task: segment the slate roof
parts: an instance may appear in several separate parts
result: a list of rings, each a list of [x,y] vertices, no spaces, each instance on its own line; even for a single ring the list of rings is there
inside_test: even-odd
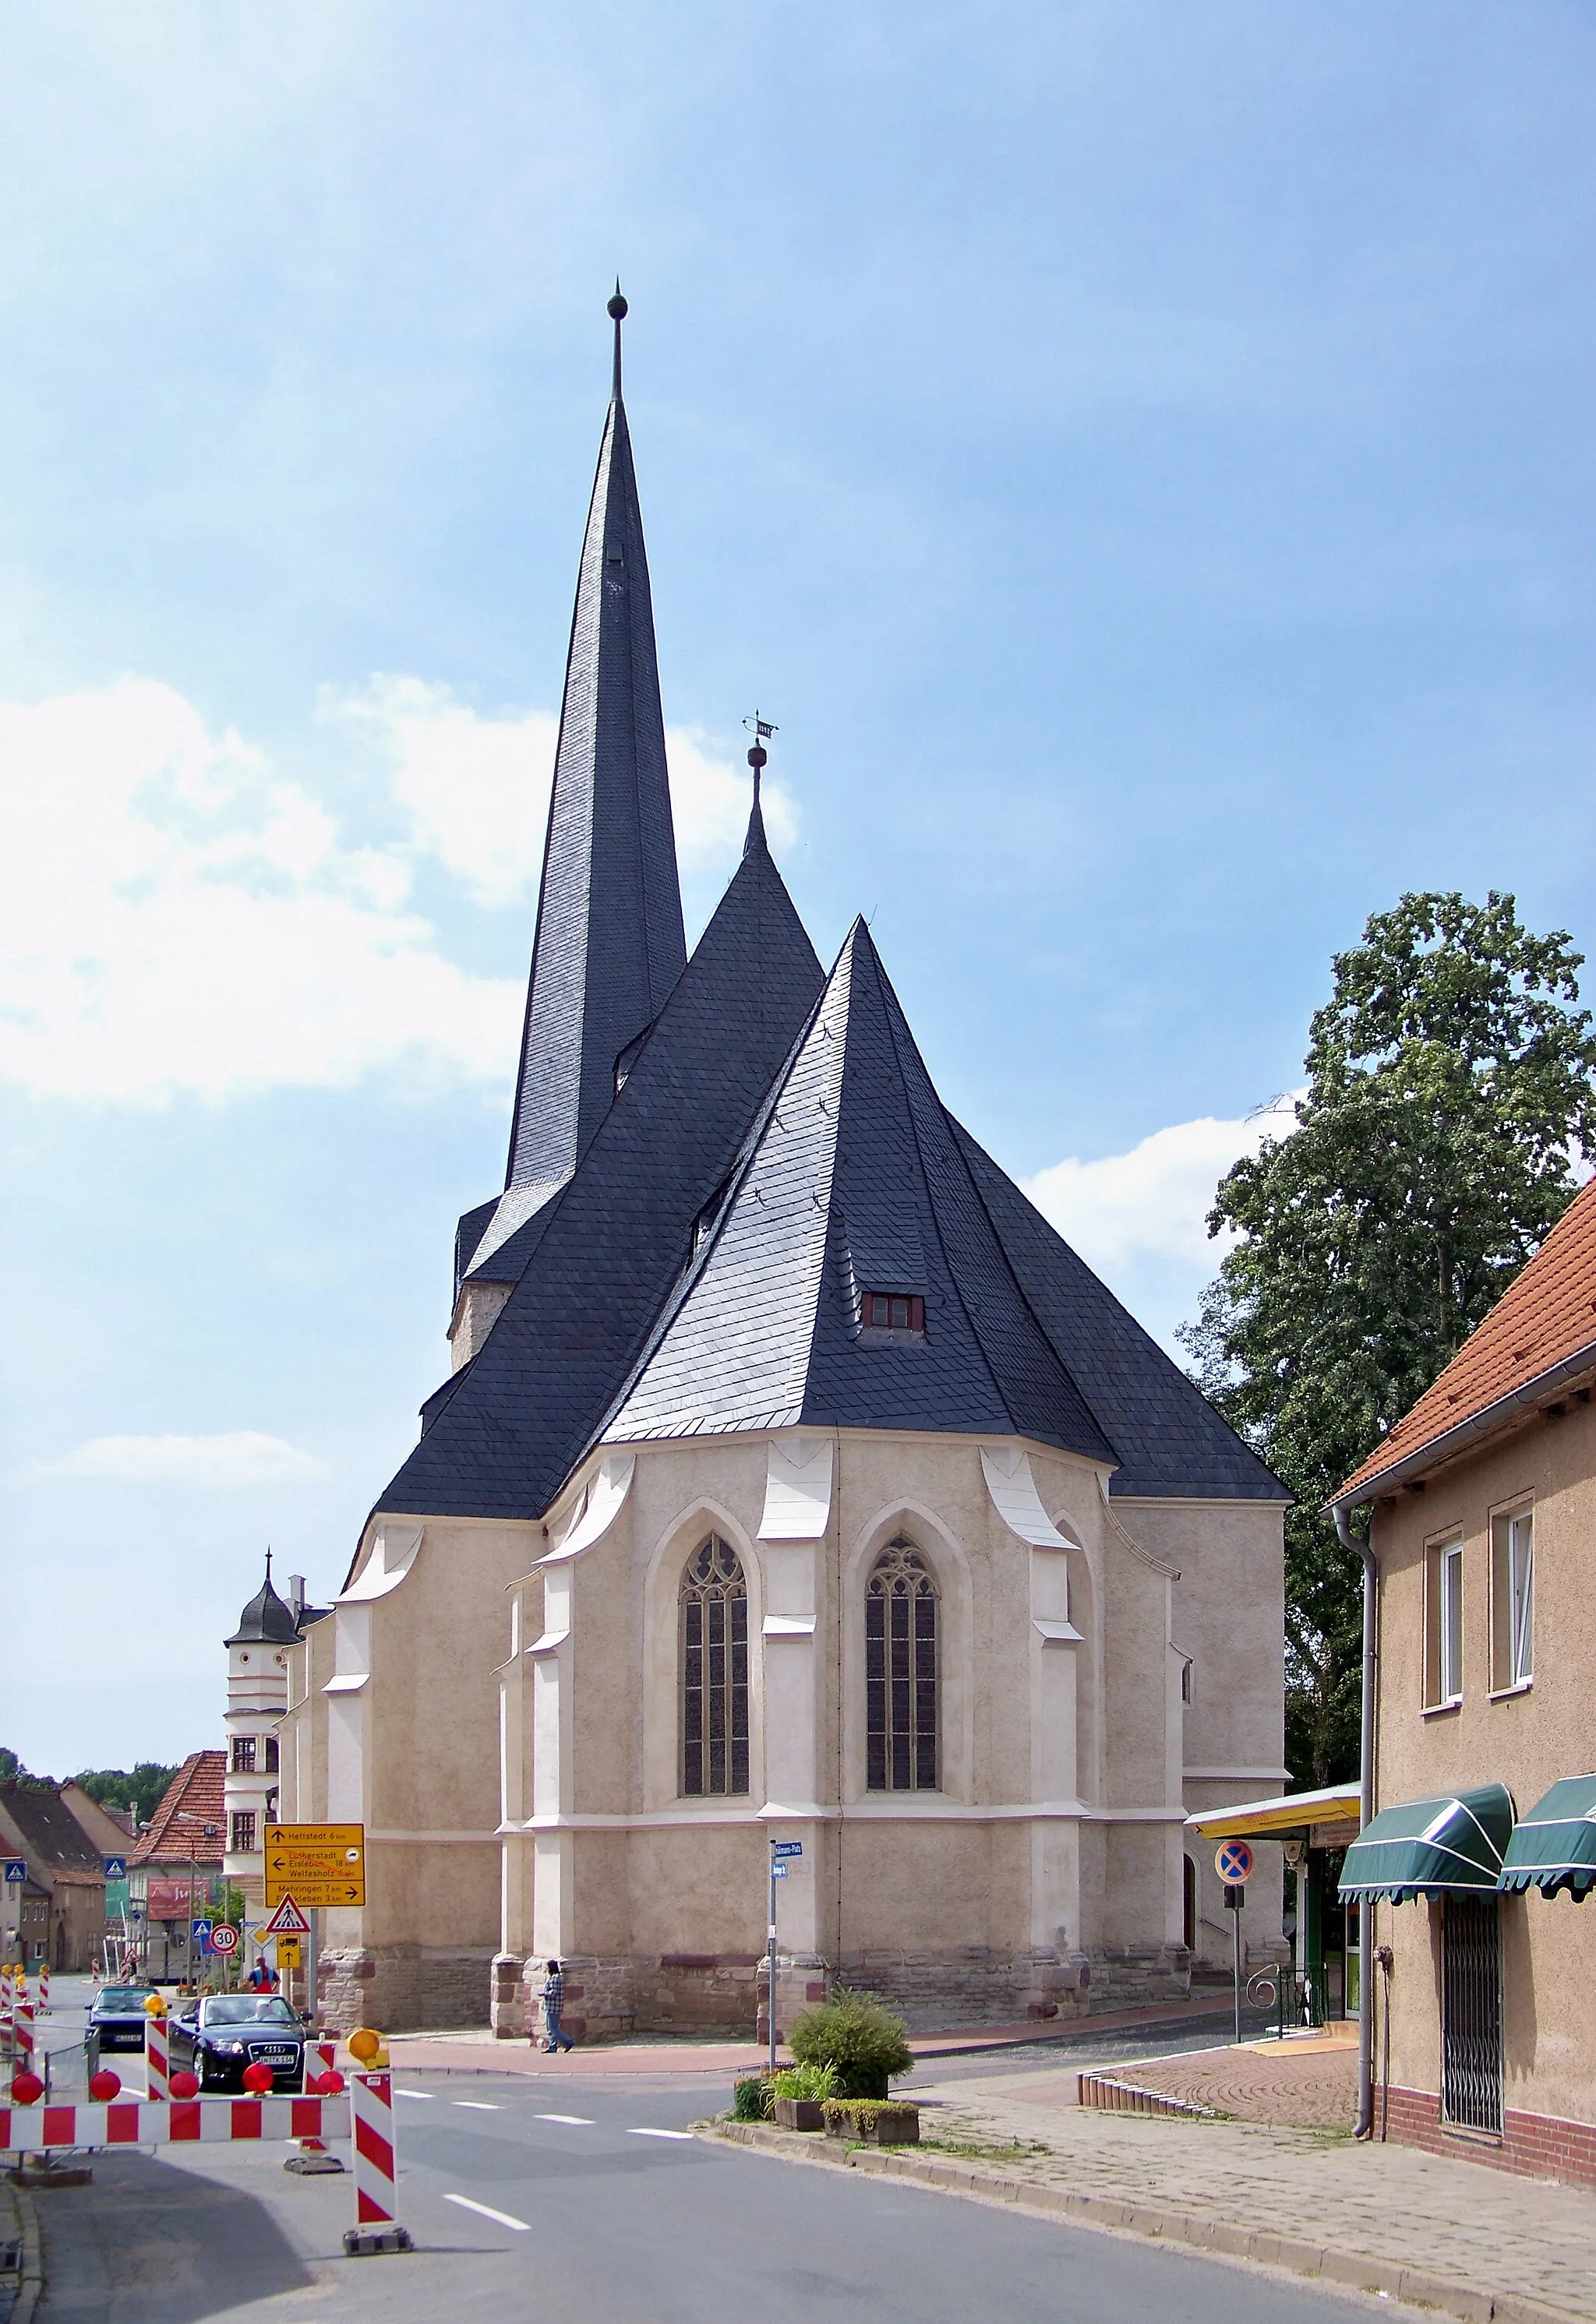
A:
[[[196,1862],[220,1866],[223,1855],[226,1753],[218,1748],[190,1752],[171,1783],[152,1817],[150,1827],[129,1853],[129,1864]],[[206,1826],[214,1828],[207,1838]]]
[[[650,592],[640,505],[620,377],[620,324],[617,318],[614,393],[606,416],[580,565],[567,669],[506,1178],[506,1194],[492,1223],[479,1227],[472,1257],[484,1257],[569,1177],[613,1101],[617,1059],[656,1018],[685,966],[686,950],[668,778]]]
[[[427,1404],[423,1437],[376,1504],[387,1514],[540,1517],[610,1406],[691,1254],[695,1226],[731,1173],[753,1118],[805,1023],[824,982],[821,968],[755,821],[738,871],[572,1178],[496,1255],[515,1286],[484,1346]]]
[[[300,1636],[300,1624],[291,1607],[276,1593],[271,1580],[270,1553],[263,1587],[242,1611],[236,1631],[223,1643],[229,1645],[257,1642],[291,1643]]]
[[[1335,1502],[1346,1507],[1372,1498],[1389,1472],[1400,1467],[1409,1475],[1447,1456],[1459,1448],[1454,1434],[1478,1436],[1498,1419],[1507,1424],[1560,1373],[1596,1362],[1596,1179],[1581,1190],[1540,1249],[1480,1323],[1428,1390],[1389,1431],[1378,1448],[1335,1495]]]
[[[855,922],[804,1038],[762,1111],[724,1214],[604,1433],[607,1441],[797,1425],[1024,1434],[1111,1463],[1117,1457],[1020,1295],[863,920]],[[859,1297],[870,1288],[913,1293],[926,1300],[926,1331],[918,1341],[863,1332]]]
[[[1014,1274],[1040,1325],[1076,1380],[1121,1464],[1110,1483],[1112,1496],[1287,1500],[1287,1490],[962,1125],[950,1125]]]

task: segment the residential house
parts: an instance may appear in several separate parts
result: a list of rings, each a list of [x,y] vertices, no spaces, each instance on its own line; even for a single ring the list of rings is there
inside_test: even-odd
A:
[[[150,1976],[187,1979],[198,1964],[191,1943],[190,1923],[219,1898],[223,1873],[226,1752],[218,1748],[190,1752],[169,1786],[147,1828],[134,1845],[129,1857],[130,1914],[139,1930],[141,1960]]]
[[[0,1852],[26,1860],[27,1882],[5,1885],[5,1937],[14,1948],[6,1958],[47,1964],[55,1971],[87,1971],[97,1960],[105,1927],[105,1877],[102,1852],[83,1829],[56,1785],[23,1780],[0,1784]]]

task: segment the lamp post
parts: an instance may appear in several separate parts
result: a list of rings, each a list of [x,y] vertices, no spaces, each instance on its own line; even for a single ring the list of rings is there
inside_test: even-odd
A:
[[[190,1873],[188,1947],[189,1980],[191,1990],[198,1990],[198,1978],[194,1964],[194,1928],[198,1868],[198,1855],[190,1849],[188,1858]],[[217,1826],[187,1812],[177,1811],[173,1820],[201,1826],[203,1836],[208,1839],[217,1837]]]

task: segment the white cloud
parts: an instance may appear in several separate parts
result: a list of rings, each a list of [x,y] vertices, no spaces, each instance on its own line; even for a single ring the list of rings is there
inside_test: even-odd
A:
[[[359,692],[323,694],[321,716],[361,727],[391,767],[395,795],[411,819],[412,849],[438,859],[479,906],[494,909],[532,899],[540,875],[558,727],[558,717],[542,710],[484,716],[457,699],[448,687],[402,675],[377,675]],[[751,797],[747,770],[715,755],[700,729],[668,727],[666,742],[678,857],[686,872],[733,862],[746,831]],[[773,846],[789,845],[797,832],[791,803],[780,785],[765,785],[765,821]]]
[[[224,1487],[307,1480],[326,1475],[328,1463],[279,1438],[251,1430],[202,1436],[171,1435],[156,1436],[115,1435],[92,1439],[55,1462],[41,1464],[36,1473],[53,1476],[105,1479],[137,1483]]]
[[[351,845],[320,800],[231,729],[217,736],[177,690],[134,678],[34,705],[0,702],[0,764],[5,770],[7,845],[0,862],[0,1075],[42,1095],[149,1104],[187,1091],[217,1100],[282,1087],[342,1087],[400,1064],[507,1091],[523,1003],[521,981],[474,975],[449,959],[437,929],[410,902],[417,861],[435,859],[479,908],[530,907],[540,871],[557,722],[541,711],[483,717],[440,686],[398,675],[322,704],[322,718],[375,750],[399,812],[400,834],[380,845]],[[699,734],[672,729],[670,747],[683,865],[734,862],[747,817],[747,779],[712,755]],[[778,790],[769,796],[772,837],[791,839],[791,810]]]
[[[1024,1184],[1026,1193],[1090,1266],[1111,1280],[1114,1268],[1149,1261],[1213,1273],[1228,1243],[1223,1236],[1210,1240],[1205,1223],[1219,1180],[1241,1155],[1256,1153],[1266,1137],[1283,1138],[1294,1128],[1293,1097],[1286,1096],[1240,1120],[1204,1117],[1157,1130],[1126,1153],[1084,1162],[1073,1157],[1044,1169]]]

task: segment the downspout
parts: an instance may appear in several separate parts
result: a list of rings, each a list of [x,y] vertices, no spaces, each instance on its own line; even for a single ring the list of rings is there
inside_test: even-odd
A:
[[[1352,1535],[1347,1508],[1337,1504],[1333,1511],[1337,1535],[1344,1549],[1356,1548],[1362,1561],[1363,1600],[1360,1789],[1361,1828],[1368,1827],[1374,1812],[1376,1670],[1376,1597],[1377,1572],[1371,1542],[1359,1540]],[[1366,1898],[1360,1906],[1359,2077],[1358,2114],[1354,2136],[1365,2140],[1372,2135],[1374,2117],[1373,2054],[1373,1907]]]

